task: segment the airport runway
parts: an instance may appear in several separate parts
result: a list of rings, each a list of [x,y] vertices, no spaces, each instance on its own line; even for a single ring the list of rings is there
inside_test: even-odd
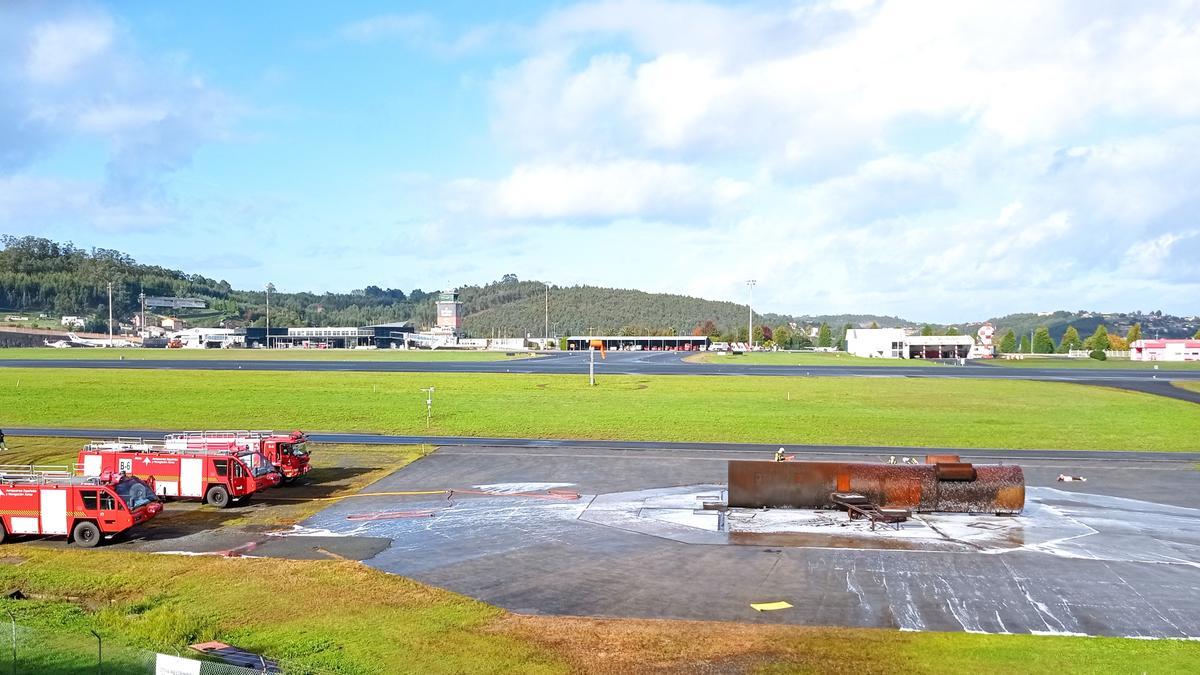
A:
[[[391,540],[391,545],[363,561],[370,566],[462,593],[522,613],[882,627],[912,630],[1195,638],[1200,636],[1200,602],[1193,591],[1200,582],[1200,476],[1182,456],[1159,456],[1165,462],[1099,459],[1080,454],[1064,459],[1021,459],[1030,488],[1023,516],[920,516],[940,535],[916,548],[878,533],[806,535],[791,543],[738,540],[692,523],[718,517],[700,510],[697,495],[721,495],[727,460],[742,454],[698,448],[584,449],[560,445],[543,447],[444,447],[367,488],[357,499],[338,502],[304,522],[293,535]],[[781,612],[754,612],[749,603],[784,600],[794,606]],[[1058,483],[1054,477],[1063,472],[1088,477],[1087,483]],[[449,494],[404,496],[402,492],[453,489]],[[613,505],[632,504],[623,513]]]
[[[793,366],[698,363],[684,362],[685,352],[609,352],[606,359],[596,359],[596,375],[663,375],[833,377],[969,378],[1048,381],[1121,388],[1200,403],[1200,393],[1171,386],[1173,380],[1200,381],[1200,371],[1121,369],[1057,368],[1015,368],[987,364],[923,366]],[[317,372],[424,372],[447,373],[586,374],[589,369],[589,355],[585,353],[557,353],[526,359],[485,362],[455,361],[287,361],[244,359],[213,360],[201,359],[148,360],[128,359],[0,359],[0,367],[23,368],[80,368],[103,369],[294,371]]]
[[[402,445],[428,445],[469,448],[554,449],[577,456],[588,456],[591,451],[621,451],[651,455],[655,453],[719,452],[738,458],[769,457],[781,446],[774,444],[703,442],[679,442],[573,439],[546,439],[446,436],[400,435],[368,433],[320,432],[308,431],[309,440],[319,443]],[[1183,463],[1200,462],[1200,445],[1197,452],[1156,452],[1121,450],[1005,449],[974,449],[892,446],[845,446],[790,444],[784,446],[788,453],[808,456],[867,457],[877,461],[892,456],[922,456],[926,454],[957,454],[969,460],[982,462],[1039,460],[1068,461],[1130,461]],[[24,428],[5,427],[5,433],[12,438],[25,436],[74,438],[90,440],[110,439],[120,437],[159,440],[166,434],[181,430],[127,429]]]

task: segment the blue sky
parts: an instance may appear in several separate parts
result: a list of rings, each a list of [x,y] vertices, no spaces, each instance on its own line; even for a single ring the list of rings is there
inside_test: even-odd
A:
[[[757,278],[756,308],[787,313],[874,312],[935,321],[966,321],[1016,311],[1083,308],[1200,314],[1200,2],[881,2],[854,0],[709,4],[617,1],[581,3],[325,3],[11,2],[0,5],[0,232],[41,236],[127,251],[137,258],[257,288],[271,281],[284,290],[347,290],[371,284],[409,289],[488,282],[508,273],[564,284],[588,283],[745,301],[745,279]]]

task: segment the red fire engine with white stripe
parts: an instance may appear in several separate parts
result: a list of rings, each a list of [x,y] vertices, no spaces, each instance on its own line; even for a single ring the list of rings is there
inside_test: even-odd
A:
[[[162,510],[162,503],[157,498],[152,484],[135,477],[109,473],[92,477],[75,476],[67,467],[0,467],[0,544],[14,535],[50,535],[67,536],[77,545],[90,548],[152,518]]]
[[[279,485],[279,477],[270,464],[261,454],[229,446],[222,449],[186,451],[174,450],[163,445],[136,440],[120,439],[88,444],[79,452],[78,461],[84,476],[97,476],[107,472],[116,472],[153,480],[159,497],[198,498],[211,505],[222,508],[247,502],[256,491]]]
[[[285,483],[290,483],[310,470],[310,459],[307,447],[308,437],[301,431],[286,432],[233,430],[183,432],[165,435],[164,443],[171,449],[205,450],[225,447],[231,444],[261,453],[272,463],[282,476]]]

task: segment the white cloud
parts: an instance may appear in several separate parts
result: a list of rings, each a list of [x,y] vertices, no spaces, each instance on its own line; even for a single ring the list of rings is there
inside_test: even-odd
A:
[[[581,219],[586,220],[631,217],[674,219],[696,214],[706,214],[734,203],[744,196],[749,188],[745,183],[724,177],[712,179],[685,165],[656,163],[637,160],[617,160],[600,163],[534,164],[516,166],[508,176],[493,184],[485,184],[482,209],[504,219]]]
[[[107,16],[91,16],[43,23],[33,28],[26,66],[28,77],[37,83],[61,84],[75,75],[84,66],[109,50],[113,41],[113,23]]]
[[[338,31],[338,35],[344,39],[360,42],[374,42],[387,39],[395,39],[424,41],[429,38],[436,25],[432,17],[422,14],[388,14],[368,18],[344,24]]]
[[[199,146],[223,139],[240,112],[230,99],[195,74],[185,54],[141,54],[112,17],[98,10],[85,12],[76,8],[33,3],[0,5],[0,60],[24,66],[0,69],[0,155],[0,179],[7,179],[7,189],[31,180],[20,174],[33,162],[71,140],[98,141],[107,147],[102,180],[56,190],[61,200],[42,209],[46,221],[56,220],[69,207],[78,221],[106,227],[140,228],[169,221],[178,214],[166,184],[175,172],[188,165]],[[42,183],[40,189],[50,189],[52,181]],[[38,221],[36,212],[27,217]]]
[[[536,52],[496,81],[498,90],[516,86],[522,95],[497,95],[496,124],[518,148],[579,147],[594,127],[619,129],[592,138],[591,150],[604,153],[613,137],[628,141],[623,151],[667,148],[681,153],[772,154],[779,161],[821,162],[833,155],[886,143],[892,126],[914,117],[966,125],[971,132],[1008,145],[1038,142],[1114,117],[1195,118],[1200,107],[1200,21],[1188,2],[1125,6],[1098,13],[1091,3],[887,3],[846,11],[840,4],[818,3],[795,10],[713,7],[690,3],[620,2],[588,3],[551,14],[533,31],[549,49]],[[603,81],[602,97],[590,96],[591,105],[578,106],[578,83]],[[579,64],[569,59],[575,49],[601,53]],[[632,49],[613,48],[612,38],[628,40]],[[547,68],[546,55],[555,54],[554,68]]]

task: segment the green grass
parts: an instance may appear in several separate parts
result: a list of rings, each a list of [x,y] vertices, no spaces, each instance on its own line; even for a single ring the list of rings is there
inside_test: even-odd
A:
[[[722,355],[716,352],[703,352],[689,356],[685,360],[701,363],[726,364],[766,365],[785,366],[789,365],[804,366],[856,366],[893,367],[936,367],[944,365],[921,359],[902,359],[864,358],[836,352],[752,352],[739,355],[728,354]]]
[[[1154,370],[1157,365],[1157,370],[1200,370],[1200,362],[1184,362],[1162,361],[1156,362],[1132,361],[1127,358],[1111,358],[1104,361],[1088,358],[1069,358],[1059,355],[1026,355],[1021,359],[996,358],[986,362],[992,365],[1016,368],[1079,368]]]
[[[23,601],[0,600],[0,609],[13,611],[21,628],[18,653],[20,671],[55,674],[96,672],[94,629],[105,638],[106,672],[139,672],[152,651],[187,654],[189,644],[214,638],[282,661],[286,672],[365,673],[439,673],[687,672],[744,666],[764,672],[865,673],[1010,672],[1014,673],[1191,672],[1200,654],[1195,642],[953,633],[908,633],[889,630],[512,615],[489,605],[350,562],[162,556],[113,550],[54,550],[21,544],[6,546],[0,584],[39,597]]]
[[[585,376],[433,373],[295,373],[63,369],[1,369],[0,404],[6,426],[151,429],[226,428],[300,428],[325,431],[371,431],[410,434],[684,441],[722,441],[943,447],[1105,449],[1195,451],[1200,443],[1200,406],[1146,394],[1065,383],[959,379],[655,376],[600,376],[596,387],[588,387]],[[433,422],[426,427],[424,387],[435,386]]]
[[[531,353],[513,352],[511,357],[508,352],[431,350],[386,350],[254,349],[185,349],[93,348],[57,349],[41,347],[0,348],[0,360],[46,359],[109,360],[220,360],[243,359],[252,360],[377,361],[496,361],[531,357]]]
[[[1191,391],[1200,392],[1200,382],[1194,381],[1176,381],[1172,383],[1177,387],[1179,387]]]

